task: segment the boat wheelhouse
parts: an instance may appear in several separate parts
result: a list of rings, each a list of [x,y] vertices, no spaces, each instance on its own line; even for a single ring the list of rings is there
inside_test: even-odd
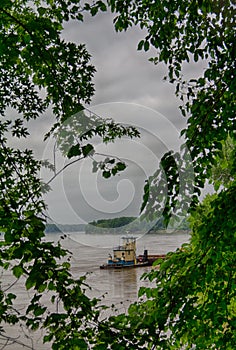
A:
[[[136,237],[122,237],[122,245],[117,246],[113,250],[113,257],[110,253],[107,263],[99,267],[102,269],[117,268],[140,267],[145,266],[149,266],[153,264],[153,262],[159,258],[163,259],[166,255],[152,255],[148,256],[148,251],[145,249],[143,255],[136,256]]]
[[[108,265],[112,265],[111,266],[115,265],[123,267],[128,266],[126,267],[132,266],[136,264],[136,238],[134,237],[122,237],[122,242],[123,244],[118,246],[113,249],[113,258],[110,254],[108,261]]]

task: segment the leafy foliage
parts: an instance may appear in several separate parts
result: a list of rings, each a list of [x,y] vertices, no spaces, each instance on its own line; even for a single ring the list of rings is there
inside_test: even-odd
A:
[[[112,233],[127,234],[127,232],[132,233],[142,232],[145,233],[149,231],[150,230],[150,226],[152,227],[149,222],[146,222],[137,217],[118,217],[116,218],[106,219],[102,219],[95,221],[91,222],[85,226],[85,232],[88,233]]]
[[[37,0],[30,1],[24,0],[2,0],[0,6],[0,92],[0,108],[1,112],[0,129],[0,190],[0,231],[3,235],[0,244],[1,248],[0,261],[1,269],[11,272],[14,280],[22,279],[26,290],[33,291],[25,309],[17,310],[14,304],[18,297],[17,293],[9,293],[8,288],[0,290],[0,320],[1,324],[0,333],[4,337],[4,323],[12,325],[20,323],[33,330],[45,328],[44,342],[52,342],[52,349],[86,349],[93,335],[92,324],[97,325],[98,312],[97,299],[90,300],[85,293],[88,288],[85,282],[85,276],[75,280],[70,271],[70,253],[61,247],[61,243],[45,242],[45,219],[44,215],[45,205],[42,199],[42,190],[47,187],[40,182],[39,173],[42,166],[50,167],[56,173],[57,169],[46,161],[37,161],[30,149],[21,150],[17,148],[17,139],[29,137],[28,120],[41,117],[50,106],[57,122],[45,137],[54,134],[58,142],[57,146],[70,158],[75,157],[81,159],[95,154],[94,147],[88,140],[100,135],[103,142],[112,142],[118,137],[137,137],[138,133],[135,128],[116,124],[110,119],[109,121],[96,118],[99,124],[94,125],[94,119],[91,114],[86,127],[82,133],[76,128],[83,123],[83,103],[89,103],[94,92],[92,79],[96,69],[90,64],[90,56],[84,44],[78,45],[62,40],[63,23],[71,19],[83,20],[82,7],[79,0],[65,1],[47,0],[42,2]],[[119,161],[115,164],[116,172],[124,170],[124,164]],[[66,122],[71,118],[78,121],[72,127]],[[44,297],[47,293],[51,307],[46,306]],[[61,312],[56,311],[59,301]],[[11,147],[15,144],[16,148]]]
[[[222,143],[222,150],[219,151],[216,157],[216,161],[215,164],[212,169],[212,179],[211,181],[214,185],[215,191],[219,190],[220,186],[229,187],[234,178],[235,170],[236,148],[234,142],[232,138],[228,137],[225,142]]]
[[[155,288],[141,288],[139,294],[142,299],[130,306],[128,313],[110,318],[107,324],[110,328],[110,332],[106,333],[106,326],[98,333],[98,341],[105,346],[134,349],[234,349],[236,344],[235,335],[236,318],[235,275],[235,240],[236,236],[235,215],[235,92],[235,24],[236,10],[234,1],[152,1],[132,0],[124,1],[108,0],[107,4],[116,15],[114,24],[117,31],[123,31],[134,25],[138,25],[145,30],[146,36],[138,43],[138,50],[156,49],[156,55],[150,60],[155,64],[161,62],[165,63],[168,69],[167,79],[176,86],[176,93],[182,102],[180,109],[183,116],[187,118],[187,128],[180,133],[184,136],[186,145],[177,154],[170,150],[162,158],[159,169],[147,181],[145,185],[142,210],[151,221],[163,209],[167,225],[171,217],[177,217],[187,210],[191,209],[190,222],[192,226],[192,233],[190,243],[173,253],[168,254],[164,262],[156,262],[161,266],[144,277],[156,283]],[[186,81],[184,77],[184,70],[186,63],[204,61],[206,67],[201,75],[197,78]],[[217,193],[207,197],[199,206],[199,197],[207,179],[212,183]],[[187,167],[186,175],[180,192],[181,176]],[[192,167],[195,177],[189,176]],[[192,202],[189,209],[189,197]]]
[[[236,13],[234,1],[228,0],[223,2],[219,0],[215,1],[210,0],[198,1],[179,0],[174,2],[160,1],[156,2],[152,1],[132,0],[124,1],[108,0],[107,4],[116,15],[114,24],[117,31],[126,30],[133,25],[137,25],[147,33],[145,38],[138,43],[138,49],[146,51],[152,48],[156,51],[156,56],[150,59],[156,64],[162,62],[168,66],[168,80],[176,86],[176,93],[182,101],[180,108],[183,116],[188,117],[186,129],[182,131],[186,141],[186,147],[181,154],[181,159],[185,159],[186,151],[190,152],[195,176],[194,187],[193,206],[196,205],[199,192],[203,187],[206,179],[211,176],[211,170],[216,162],[216,157],[222,146],[222,141],[226,141],[229,135],[235,141],[235,73],[235,21]],[[174,162],[167,173],[168,192],[170,196],[165,208],[166,220],[174,212],[176,203],[180,203],[177,177],[173,182],[172,174],[175,170]],[[198,78],[187,81],[184,78],[184,68],[188,62],[193,63],[204,60],[206,67],[202,75]],[[149,179],[149,185],[155,192],[157,174]],[[159,182],[160,191],[164,193],[166,185],[164,182]],[[154,204],[152,214],[150,209],[150,215],[155,215],[156,208]],[[181,202],[184,206],[185,200]]]
[[[131,304],[127,314],[122,314],[110,318],[107,324],[110,328],[110,333],[107,332],[105,324],[98,335],[99,342],[115,348],[115,344],[119,344],[120,348],[139,349],[178,349],[182,348],[189,349],[234,349],[236,342],[236,316],[235,265],[236,261],[234,249],[236,241],[236,225],[234,219],[236,186],[234,182],[230,189],[223,191],[218,195],[211,197],[196,209],[191,219],[192,235],[190,243],[183,246],[174,253],[169,253],[163,262],[157,261],[154,265],[161,265],[143,276],[156,285],[152,287],[141,287],[139,294],[140,299],[137,303]]]
[[[66,119],[56,130],[53,135],[56,140],[55,149],[59,149],[63,155],[69,158],[74,158],[73,163],[89,156],[93,161],[93,172],[101,171],[103,177],[108,178],[117,174],[117,172],[125,170],[126,168],[125,162],[116,157],[104,157],[104,155],[97,152],[96,151],[95,143],[99,141],[106,144],[113,142],[118,138],[126,137],[130,138],[139,137],[140,135],[138,130],[132,126],[116,123],[110,118],[102,118],[87,109],[84,109]],[[90,143],[86,143],[89,139]]]
[[[2,92],[1,99],[1,114],[9,106],[15,109],[27,119],[35,118],[44,111],[48,105],[52,104],[54,113],[59,119],[71,113],[82,101],[89,102],[94,91],[91,80],[96,69],[89,63],[90,57],[84,45],[77,46],[72,43],[67,43],[60,38],[63,21],[67,21],[76,12],[80,10],[80,6],[77,1],[73,1],[75,8],[71,14],[65,2],[60,5],[53,1],[45,1],[45,8],[36,1],[30,2],[22,0],[17,2],[8,0],[1,3],[0,7],[1,29],[1,88]],[[37,87],[45,92],[44,98],[38,92]]]
[[[151,222],[148,220],[145,221],[143,218],[135,217],[117,217],[109,219],[102,219],[90,222],[85,227],[85,233],[121,233],[125,234],[130,233],[135,233],[133,234],[142,233],[144,234],[149,233],[162,233],[165,229],[164,218],[162,217],[157,221]],[[178,227],[179,230],[189,230],[189,225],[188,220],[189,219],[185,218]]]
[[[34,294],[25,312],[21,313],[13,307],[12,300],[18,296],[11,293],[5,293],[1,289],[1,322],[6,322],[12,324],[23,322],[30,328],[35,329],[43,325],[48,329],[51,339],[57,339],[56,327],[61,328],[64,323],[65,314],[58,314],[56,322],[52,320],[52,315],[46,313],[47,309],[42,300],[43,293],[46,289],[55,293],[50,301],[54,302],[56,295],[66,310],[72,313],[80,313],[80,319],[75,327],[76,330],[83,320],[87,318],[96,302],[91,303],[82,291],[84,279],[74,280],[69,270],[70,262],[59,263],[59,259],[65,258],[68,254],[60,245],[42,241],[45,227],[43,219],[44,204],[41,198],[41,184],[37,176],[41,163],[33,159],[32,151],[24,151],[14,150],[6,145],[6,140],[1,139],[1,175],[0,179],[1,189],[1,230],[4,234],[4,238],[1,242],[1,257],[0,264],[2,269],[11,269],[13,274],[17,279],[25,277],[25,289],[34,289]],[[52,328],[52,321],[55,326],[51,335]],[[68,323],[71,314],[68,312]],[[77,298],[78,294],[82,297]]]
[[[25,278],[25,288],[34,292],[26,309],[19,311],[14,309],[15,294],[0,289],[0,321],[12,325],[22,321],[32,330],[42,327],[46,330],[45,342],[52,341],[52,349],[145,349],[234,349],[236,345],[235,333],[235,241],[236,237],[235,214],[235,78],[235,5],[232,0],[176,1],[129,0],[125,1],[113,0],[81,4],[80,0],[32,0],[2,0],[0,6],[0,74],[0,107],[1,111],[0,132],[0,185],[1,189],[0,206],[0,230],[5,234],[1,244],[0,264],[2,269],[9,270],[16,279]],[[146,182],[143,210],[147,210],[151,222],[163,204],[166,223],[172,215],[177,217],[188,208],[186,201],[190,196],[194,209],[191,214],[192,235],[190,243],[173,253],[168,254],[166,259],[146,277],[157,285],[153,288],[142,288],[139,293],[141,299],[130,307],[127,313],[99,322],[98,300],[90,300],[84,291],[86,287],[85,277],[75,280],[71,274],[69,256],[59,243],[44,242],[44,204],[41,198],[42,187],[38,175],[42,162],[35,160],[31,151],[15,149],[9,145],[9,138],[28,137],[27,121],[40,116],[51,106],[57,122],[47,136],[54,134],[59,148],[65,154],[76,161],[96,154],[93,142],[93,137],[100,137],[103,143],[112,142],[118,137],[135,137],[139,134],[133,127],[116,124],[111,120],[102,121],[96,116],[86,116],[82,103],[89,103],[94,92],[92,79],[96,69],[90,64],[90,56],[84,45],[77,45],[60,39],[64,22],[72,19],[83,20],[83,11],[89,11],[93,16],[100,11],[106,11],[108,6],[116,15],[114,22],[116,30],[123,31],[136,24],[145,30],[146,36],[138,45],[138,49],[147,51],[151,48],[156,49],[156,56],[151,59],[154,63],[163,62],[168,66],[168,80],[176,85],[176,93],[182,101],[180,108],[183,115],[188,118],[186,130],[182,131],[187,146],[178,153],[170,152],[163,156],[160,169]],[[94,171],[101,170],[105,179],[125,169],[125,165],[121,160],[110,157],[103,160],[94,159]],[[184,64],[204,60],[207,67],[199,78],[185,82],[183,75]],[[207,179],[210,179],[218,190],[218,194],[207,198],[202,205],[197,206],[199,195]],[[221,169],[225,168],[224,157],[229,154],[229,176],[219,180],[225,189],[218,186],[217,162],[222,158]],[[52,304],[60,300],[63,312],[52,312],[44,305],[43,294],[50,291]],[[183,191],[181,185],[180,176],[183,169],[187,170]],[[234,147],[225,153],[229,139]],[[11,115],[12,109],[18,116],[14,121]],[[189,174],[192,167],[194,171],[194,179]],[[81,128],[84,117],[86,126]],[[73,117],[73,124],[67,122]],[[189,163],[188,151],[192,159]]]

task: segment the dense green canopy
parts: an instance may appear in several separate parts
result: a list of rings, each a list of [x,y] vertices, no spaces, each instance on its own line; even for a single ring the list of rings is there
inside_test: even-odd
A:
[[[44,340],[53,342],[52,349],[187,349],[236,349],[235,250],[236,243],[235,198],[236,194],[235,163],[236,126],[235,109],[235,2],[231,0],[172,1],[134,0],[95,1],[87,3],[77,0],[0,0],[0,103],[1,109],[0,132],[0,190],[0,231],[4,233],[4,238],[1,242],[0,264],[2,269],[11,271],[15,278],[25,278],[25,287],[34,291],[26,310],[14,310],[14,300],[18,296],[7,290],[0,289],[0,306],[1,334],[4,338],[4,322],[12,325],[20,322],[33,329],[43,327],[47,333]],[[90,300],[84,291],[84,278],[75,281],[71,275],[68,254],[59,244],[48,243],[43,240],[45,227],[44,218],[45,205],[41,197],[42,189],[38,174],[43,162],[35,160],[31,150],[24,151],[10,147],[8,139],[28,136],[28,120],[39,117],[50,106],[54,112],[56,122],[52,130],[60,139],[58,146],[69,157],[77,161],[97,152],[91,140],[96,135],[104,142],[112,142],[117,138],[125,136],[134,137],[139,135],[137,130],[119,125],[110,120],[102,120],[97,116],[89,116],[95,122],[90,130],[73,138],[69,148],[67,142],[68,131],[65,121],[79,112],[83,121],[88,117],[83,109],[83,103],[89,103],[94,92],[92,80],[95,70],[90,61],[90,56],[85,46],[63,41],[61,35],[64,23],[72,18],[82,22],[84,13],[90,12],[93,17],[99,11],[107,11],[108,7],[116,15],[114,23],[116,30],[121,31],[136,25],[143,29],[144,37],[138,45],[138,49],[147,51],[151,48],[155,50],[154,65],[164,61],[168,70],[167,79],[176,86],[176,94],[180,97],[182,114],[187,120],[187,127],[182,132],[187,146],[178,153],[170,151],[162,157],[161,168],[146,182],[142,209],[152,221],[162,204],[166,220],[186,210],[185,199],[191,197],[191,217],[192,233],[191,242],[174,253],[170,253],[160,267],[145,277],[156,283],[153,288],[144,288],[139,291],[141,299],[130,307],[127,314],[109,318],[101,322],[96,300]],[[101,169],[105,178],[125,169],[125,165],[116,159],[107,158],[94,164],[94,171]],[[184,77],[184,66],[205,59],[207,67],[200,77],[187,81]],[[45,307],[41,297],[48,291],[52,292],[51,302],[60,299],[64,312],[52,312]],[[207,180],[211,181],[218,192],[198,205],[200,191],[204,186]],[[180,192],[181,172],[189,167],[194,170],[195,180],[186,177],[185,190]],[[225,167],[225,154],[229,154],[229,172],[221,178],[221,172]],[[166,191],[164,177],[168,180],[168,200],[164,203],[159,200]],[[72,130],[77,133],[80,129],[80,118],[72,124]],[[12,118],[12,110],[19,116]]]

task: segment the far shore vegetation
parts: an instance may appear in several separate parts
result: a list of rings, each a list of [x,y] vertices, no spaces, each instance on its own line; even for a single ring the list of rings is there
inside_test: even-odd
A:
[[[147,233],[164,233],[169,232],[165,227],[163,218],[161,218],[155,223],[151,223],[136,217],[128,217],[124,216],[115,218],[94,220],[87,224],[60,224],[48,223],[46,226],[46,233],[51,233],[84,232],[90,234],[94,233],[99,234],[109,233],[114,234],[128,234],[144,232]],[[189,224],[186,218],[179,223],[174,232],[183,231],[189,231]],[[170,227],[171,232],[173,232],[173,227]]]
[[[85,233],[122,233],[127,234],[140,232],[147,233],[158,233],[167,232],[164,224],[164,220],[162,217],[155,222],[150,223],[150,222],[141,219],[136,217],[117,217],[119,218],[106,219],[102,219],[95,221],[90,222],[89,224],[85,226]],[[189,226],[186,218],[183,221],[178,224],[176,230],[189,230]],[[174,229],[171,226],[170,229]]]

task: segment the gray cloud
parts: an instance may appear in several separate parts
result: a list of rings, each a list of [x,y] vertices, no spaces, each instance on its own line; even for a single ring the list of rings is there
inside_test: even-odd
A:
[[[186,121],[180,114],[178,108],[179,102],[174,94],[174,87],[162,80],[166,72],[164,65],[155,66],[147,60],[154,52],[149,53],[137,52],[137,43],[145,36],[139,29],[133,28],[124,33],[115,33],[112,22],[112,15],[106,13],[93,17],[86,17],[84,23],[71,22],[67,24],[63,35],[66,40],[85,43],[92,56],[92,62],[96,66],[97,72],[94,80],[96,91],[90,108],[100,115],[106,117],[110,116],[118,121],[138,126],[142,132],[142,139],[132,140],[122,140],[107,147],[98,144],[100,151],[126,159],[129,166],[125,172],[114,178],[107,180],[91,173],[91,162],[87,161],[70,168],[52,184],[52,190],[45,198],[49,207],[49,215],[57,222],[61,223],[86,222],[103,217],[126,215],[138,215],[145,178],[157,168],[161,155],[167,150],[178,147],[179,142],[179,132],[185,125]],[[39,136],[36,131],[38,149],[48,148],[44,155],[48,158],[52,157],[52,144],[40,145]],[[192,65],[186,67],[186,75],[197,74],[205,65]],[[43,132],[48,124],[45,120],[41,122]],[[63,160],[59,160],[59,165],[63,166]]]
[[[89,51],[92,55],[92,61],[97,69],[95,80],[96,93],[93,101],[93,105],[108,102],[118,101],[139,103],[155,109],[163,114],[168,113],[168,118],[172,119],[179,125],[181,118],[177,121],[176,113],[178,102],[174,95],[174,87],[167,83],[163,82],[163,78],[166,73],[166,68],[162,65],[155,66],[147,59],[156,54],[154,50],[147,53],[137,51],[137,44],[144,36],[144,32],[137,28],[132,28],[123,33],[116,33],[113,27],[112,20],[112,15],[105,13],[95,17],[88,17],[84,23],[71,23],[67,25],[65,33],[65,39],[86,43]]]

